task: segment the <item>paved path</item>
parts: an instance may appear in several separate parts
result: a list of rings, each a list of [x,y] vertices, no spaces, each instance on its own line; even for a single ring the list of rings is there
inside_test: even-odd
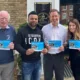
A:
[[[74,80],[74,78],[66,78],[63,80]],[[42,77],[41,80],[44,80]],[[54,78],[53,80],[55,80]]]
[[[74,80],[74,78],[72,77],[70,78],[66,78],[63,80]],[[44,80],[43,76],[42,75],[41,80]],[[55,80],[54,78],[53,80]]]

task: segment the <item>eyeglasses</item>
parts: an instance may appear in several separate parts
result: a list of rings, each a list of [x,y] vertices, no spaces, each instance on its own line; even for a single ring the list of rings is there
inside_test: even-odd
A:
[[[8,21],[8,18],[0,18],[1,21],[5,21],[3,20]]]

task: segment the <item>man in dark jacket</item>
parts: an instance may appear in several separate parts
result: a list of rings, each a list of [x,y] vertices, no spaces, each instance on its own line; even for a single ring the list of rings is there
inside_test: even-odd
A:
[[[36,12],[34,11],[33,11],[29,13],[28,18],[28,24],[25,26],[20,28],[17,34],[15,42],[15,47],[17,51],[21,54],[22,62],[22,75],[23,79],[21,80],[40,80],[41,67],[40,54],[41,52],[37,52],[33,50],[35,49],[31,48],[31,44],[32,40],[34,42],[43,42],[43,35],[41,30],[37,28],[39,27],[37,27],[38,21],[38,16]],[[44,53],[48,52],[47,51],[47,49],[43,49],[42,52]]]
[[[14,43],[13,43],[15,35],[16,35],[14,28],[14,27],[8,25],[8,23],[10,19],[10,14],[6,11],[0,11],[0,80],[14,80],[13,77],[14,63],[13,48],[14,50]]]

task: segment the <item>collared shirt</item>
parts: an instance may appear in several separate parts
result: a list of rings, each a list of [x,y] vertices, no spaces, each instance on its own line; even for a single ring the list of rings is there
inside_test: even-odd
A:
[[[62,45],[66,42],[67,34],[67,30],[63,25],[59,24],[57,24],[59,25],[54,27],[51,22],[50,24],[46,25],[42,28],[43,36],[45,43],[51,40],[61,40],[62,44]],[[59,53],[60,51],[58,49],[54,49],[52,48],[47,52],[51,54]]]
[[[8,26],[6,27],[5,28],[5,29],[9,29],[11,27]],[[0,27],[1,30],[3,28],[1,27]]]

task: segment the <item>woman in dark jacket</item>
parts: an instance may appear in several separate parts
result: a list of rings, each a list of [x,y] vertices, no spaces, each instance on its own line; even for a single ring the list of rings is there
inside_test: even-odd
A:
[[[69,59],[71,64],[71,68],[73,73],[73,75],[75,79],[76,80],[80,80],[80,49],[69,49]],[[71,40],[80,40],[80,25],[77,19],[73,19],[69,21],[68,28],[68,41]]]

